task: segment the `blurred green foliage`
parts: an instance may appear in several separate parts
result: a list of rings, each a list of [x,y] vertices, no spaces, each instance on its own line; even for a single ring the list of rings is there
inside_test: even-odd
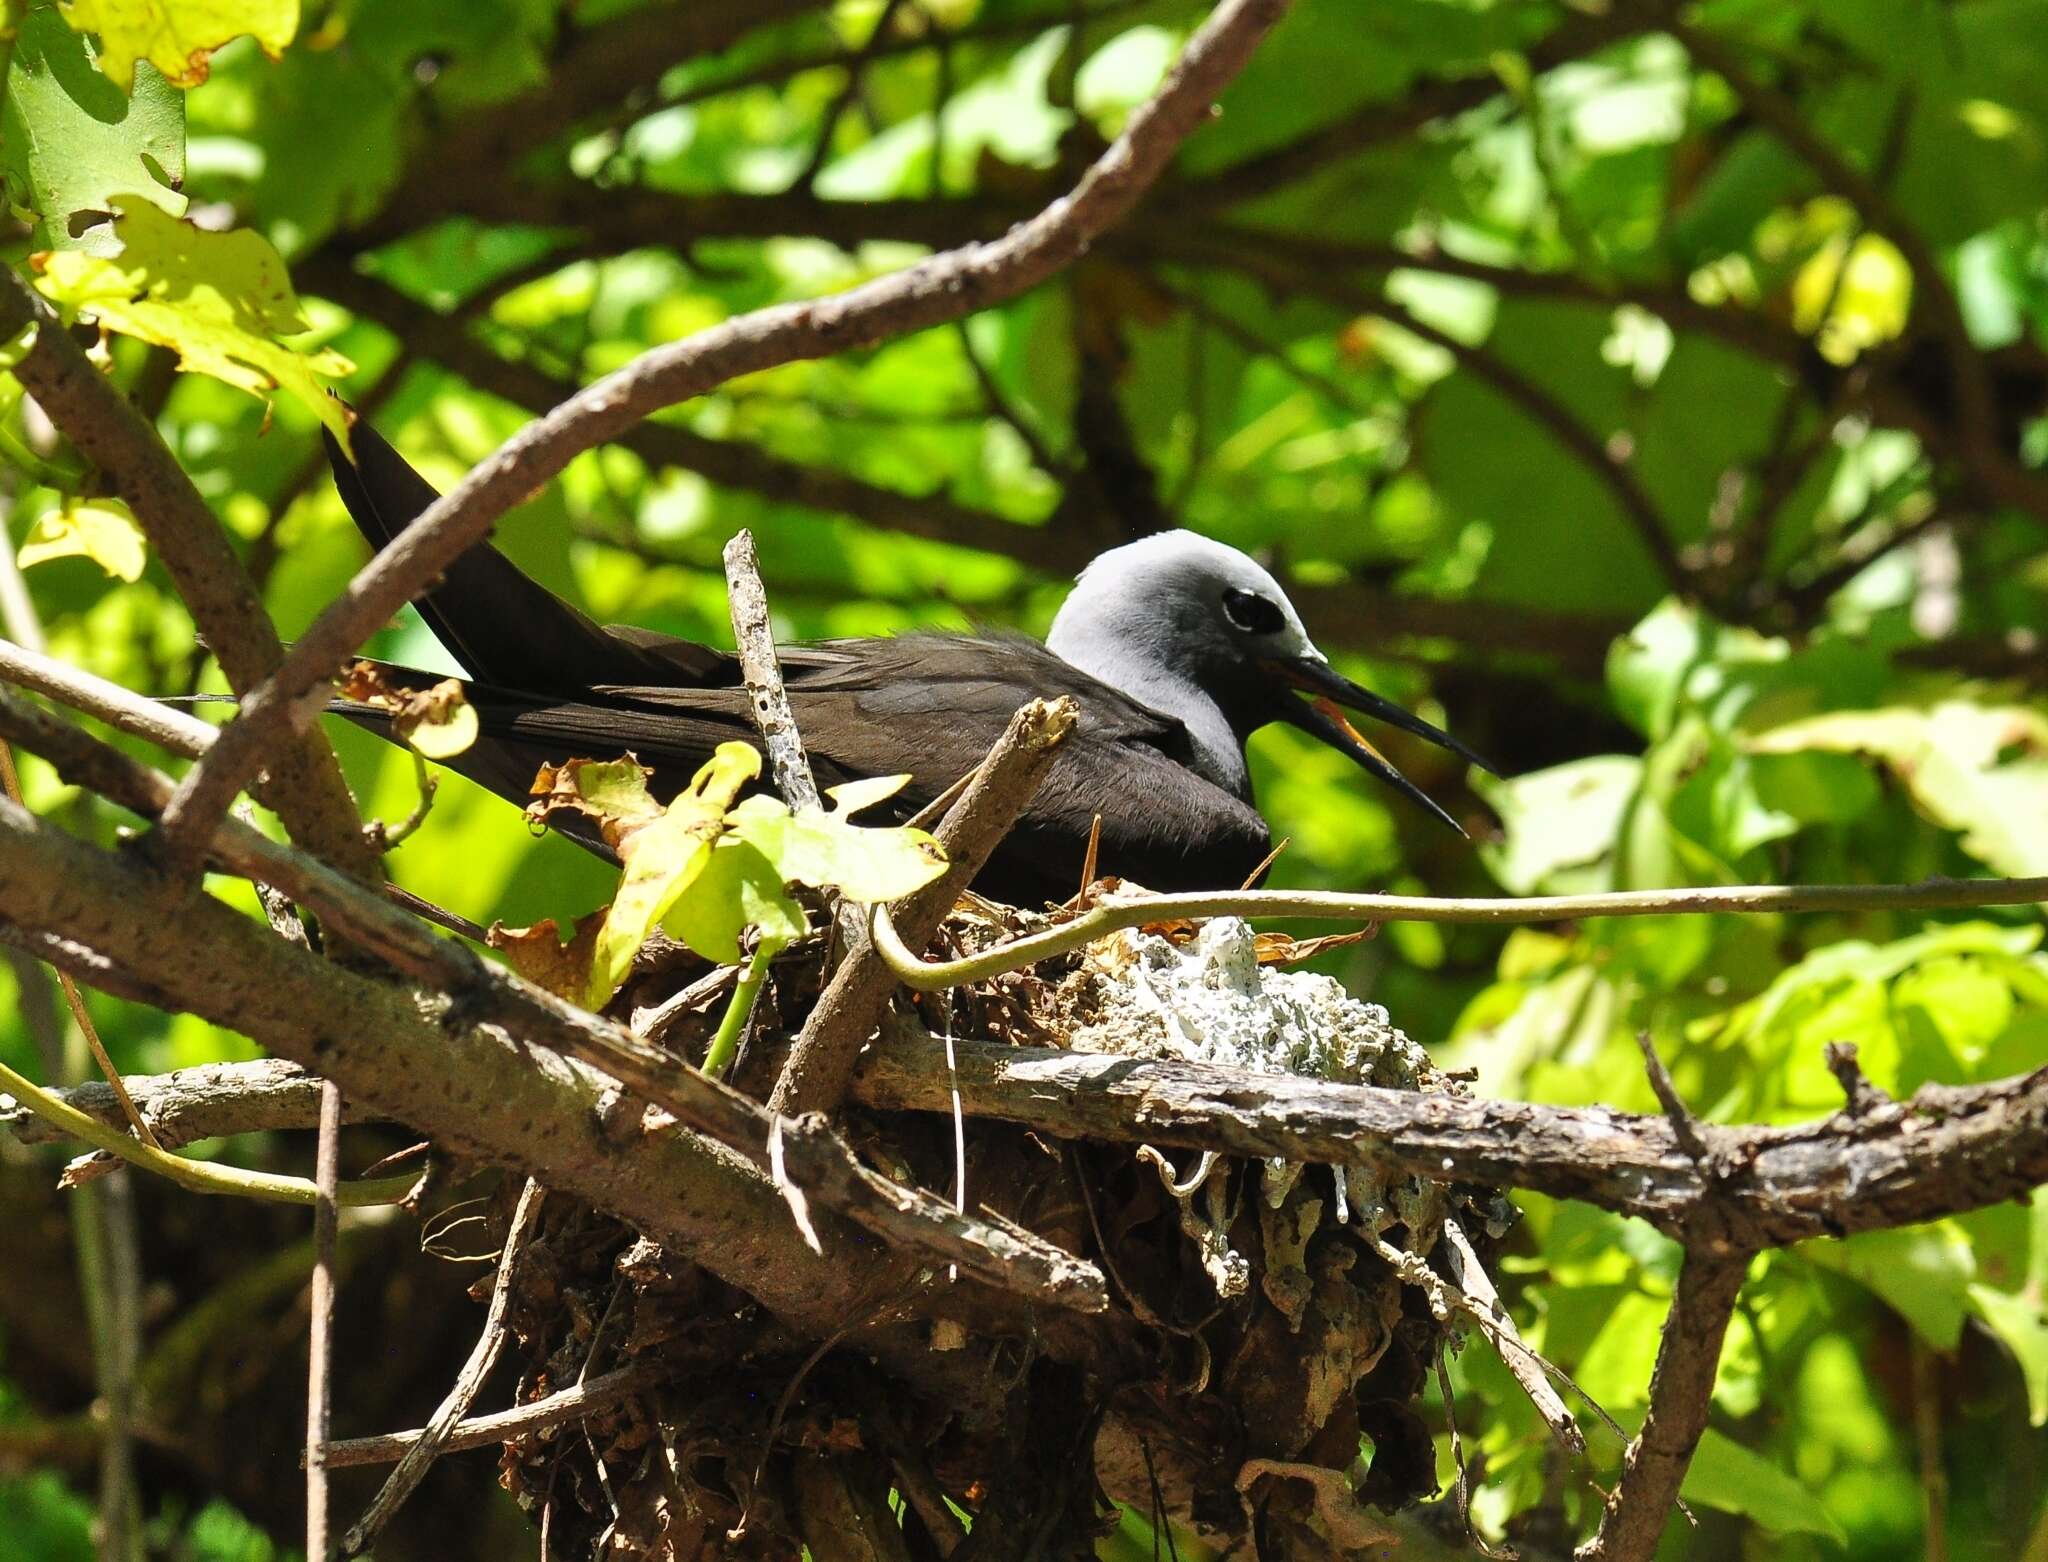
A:
[[[1291,731],[1258,740],[1258,796],[1289,848],[1276,883],[1475,892],[2040,873],[2048,863],[2047,627],[2048,5],[2041,0],[1710,0],[1681,14],[1737,61],[1743,81],[1704,68],[1653,7],[1576,8],[1533,0],[1302,0],[1136,220],[1055,284],[964,325],[739,380],[659,420],[695,443],[592,451],[497,532],[525,569],[602,618],[727,642],[719,546],[751,526],[782,631],[803,638],[994,622],[1041,632],[1074,565],[1138,527],[1177,520],[1282,564],[1315,631],[1351,672],[1448,722],[1502,764],[1497,783],[1397,742],[1401,762],[1473,825],[1477,849],[1449,839]],[[144,65],[124,99],[46,5],[31,7],[10,59],[0,165],[18,226],[9,251],[119,251],[116,205],[135,198],[273,243],[291,265],[311,328],[292,347],[358,365],[341,388],[444,487],[565,390],[738,311],[838,290],[1043,206],[1151,90],[1203,9],[1189,0],[630,4],[630,0],[341,0],[310,6],[282,59],[232,42],[183,96]],[[1490,1095],[1656,1111],[1634,1038],[1647,1031],[1694,1109],[1717,1122],[1797,1122],[1841,1106],[1822,1045],[1849,1042],[1880,1089],[1994,1079],[2048,1063],[2048,970],[2037,913],[1943,917],[1647,919],[1514,932],[1398,927],[1330,963]],[[1666,1535],[1667,1557],[1897,1558],[1926,1550],[1931,1491],[1951,1558],[2048,1557],[2048,1199],[1805,1247],[1756,1259],[1723,1358],[1713,1424],[1686,1487],[1701,1522]],[[239,543],[287,637],[341,590],[363,550],[323,475],[307,407],[170,369],[165,352],[116,339],[107,354]],[[1638,1419],[1679,1252],[1639,1224],[1530,1196],[1503,1267],[1529,1336],[1628,1428]],[[401,885],[473,918],[519,924],[583,914],[609,893],[602,866],[450,775],[424,828],[390,859]],[[1483,1526],[1558,1551],[1591,1525],[1621,1444],[1597,1431],[1589,1468],[1564,1463],[1499,1363],[1474,1347],[1452,1373]],[[223,688],[159,565],[124,583],[78,556],[30,569],[32,608],[57,655],[154,694]],[[10,549],[93,479],[5,379],[0,394]],[[192,1021],[96,996],[92,1006],[122,1067],[149,1071],[248,1054],[248,1043]],[[85,1490],[44,1474],[0,1480],[0,1528],[13,1555],[87,1555]],[[368,815],[401,819],[416,801],[410,758],[341,728],[332,733]],[[269,1544],[220,1505],[154,1516],[167,1555],[256,1558]],[[121,821],[26,762],[30,806],[103,841]],[[12,1337],[0,1308],[0,1435],[84,1404],[10,1391]],[[0,1056],[38,1060],[10,968],[0,971]],[[1785,139],[1774,108],[1875,186],[1877,207]],[[375,648],[414,665],[447,665],[410,613]],[[1991,429],[1958,425],[1958,364],[1981,377]],[[1951,295],[1968,338],[1942,335],[1939,294]]]

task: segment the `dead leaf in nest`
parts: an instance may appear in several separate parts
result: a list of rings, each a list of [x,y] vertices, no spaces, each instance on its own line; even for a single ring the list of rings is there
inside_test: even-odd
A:
[[[1387,1546],[1398,1544],[1399,1535],[1362,1506],[1356,1498],[1349,1478],[1344,1472],[1310,1464],[1268,1459],[1247,1460],[1238,1472],[1235,1484],[1245,1504],[1248,1525],[1253,1516],[1249,1496],[1252,1485],[1263,1477],[1302,1481],[1311,1487],[1316,1521],[1327,1539],[1343,1556],[1382,1555]]]
[[[367,661],[354,662],[337,683],[342,698],[390,712],[394,734],[426,759],[446,760],[467,750],[479,736],[479,717],[467,700],[465,687],[459,679],[443,679],[425,688],[410,688],[394,682],[383,669]]]
[[[1301,939],[1276,931],[1255,933],[1256,960],[1261,965],[1287,965],[1302,962],[1333,949],[1360,943],[1376,936],[1379,924],[1373,923],[1352,931]]]
[[[576,1001],[584,991],[596,936],[605,919],[601,911],[572,922],[570,941],[562,943],[557,922],[551,918],[527,927],[509,928],[495,921],[486,934],[487,945],[503,954],[515,973],[557,996]]]

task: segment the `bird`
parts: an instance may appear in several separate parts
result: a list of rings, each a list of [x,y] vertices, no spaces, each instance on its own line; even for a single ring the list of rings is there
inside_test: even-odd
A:
[[[1082,570],[1042,643],[1018,633],[913,633],[778,647],[790,708],[821,786],[908,771],[911,780],[879,811],[900,822],[931,803],[978,765],[1019,707],[1033,698],[1072,696],[1080,716],[1042,786],[974,882],[977,893],[1023,907],[1068,899],[1078,888],[1098,819],[1098,871],[1159,892],[1236,888],[1256,875],[1271,855],[1272,833],[1254,804],[1245,740],[1276,720],[1312,733],[1454,830],[1457,822],[1386,759],[1343,715],[1345,707],[1432,742],[1489,771],[1493,767],[1448,733],[1342,675],[1315,645],[1277,580],[1248,554],[1190,530],[1159,531],[1099,554]],[[735,653],[630,626],[603,626],[526,575],[486,540],[469,548],[417,600],[424,621],[465,673],[464,692],[480,724],[476,742],[444,763],[506,799],[525,803],[541,766],[628,752],[652,770],[648,787],[662,801],[678,791],[721,742],[755,737],[752,703]],[[323,429],[330,466],[346,508],[373,550],[388,546],[439,494],[365,419],[356,421],[349,454]],[[392,739],[387,707],[340,698],[329,709]],[[379,662],[378,674],[396,690],[427,689],[444,675]],[[589,849],[611,854],[588,820],[558,813],[553,821]]]

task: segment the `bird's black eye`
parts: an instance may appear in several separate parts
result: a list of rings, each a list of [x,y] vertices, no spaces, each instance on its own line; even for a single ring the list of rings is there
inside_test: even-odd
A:
[[[1222,599],[1225,614],[1236,627],[1250,633],[1265,635],[1278,633],[1285,628],[1285,618],[1280,608],[1272,601],[1257,593],[1236,588],[1229,588],[1224,591]]]

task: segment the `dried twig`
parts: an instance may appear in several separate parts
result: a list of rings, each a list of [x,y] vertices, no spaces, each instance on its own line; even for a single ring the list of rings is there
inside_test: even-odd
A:
[[[499,1444],[592,1415],[659,1381],[659,1372],[638,1361],[525,1405],[457,1422],[448,1429],[439,1446],[443,1454]],[[330,1469],[397,1461],[429,1435],[425,1428],[403,1432],[334,1442],[325,1447]]]
[[[897,1210],[901,1220],[858,1218],[879,1236],[945,1259],[971,1275],[1034,1300],[1087,1313],[1100,1313],[1109,1305],[1105,1278],[1096,1266],[1000,1217],[988,1221],[960,1214],[947,1201],[927,1191],[894,1182],[865,1167],[819,1115],[809,1114],[780,1125],[783,1164],[808,1193],[827,1193],[841,1209]],[[950,1235],[934,1239],[934,1227]]]
[[[1445,1218],[1442,1249],[1450,1285],[1463,1296],[1467,1311],[1476,1319],[1483,1319],[1482,1327],[1508,1369],[1552,1432],[1574,1453],[1585,1452],[1584,1436],[1548,1377],[1547,1364],[1525,1343],[1465,1232],[1455,1218]]]
[[[778,792],[792,809],[821,807],[821,799],[782,681],[767,601],[752,533],[743,529],[728,541],[723,551],[731,617],[743,674]]]
[[[343,1538],[343,1553],[353,1555],[370,1543],[419,1483],[434,1460],[439,1457],[499,1357],[506,1338],[506,1314],[519,1261],[538,1220],[546,1191],[531,1177],[525,1181],[511,1217],[481,1335],[446,1396],[406,1450],[372,1502]],[[309,1449],[308,1471],[316,1461]]]

